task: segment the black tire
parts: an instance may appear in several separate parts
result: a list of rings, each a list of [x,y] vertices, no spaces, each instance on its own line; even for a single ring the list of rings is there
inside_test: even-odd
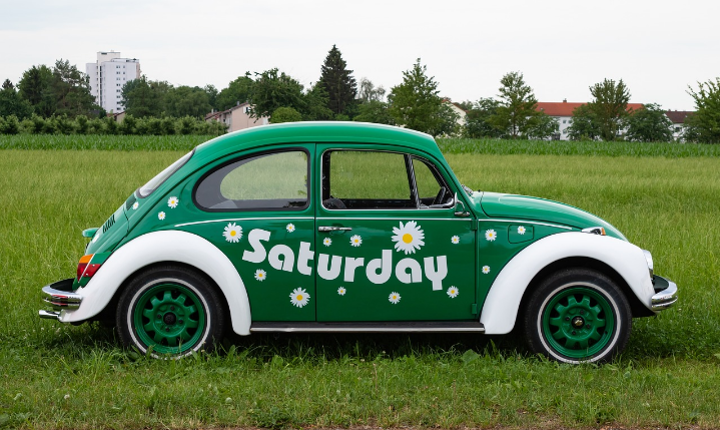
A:
[[[125,346],[137,348],[143,354],[149,353],[156,358],[167,357],[180,358],[201,350],[210,350],[221,340],[225,323],[225,315],[223,303],[211,281],[201,274],[184,267],[167,265],[154,267],[140,273],[131,280],[120,297],[116,314],[116,322],[119,335]]]
[[[556,361],[573,364],[609,361],[624,349],[631,333],[632,315],[628,302],[622,292],[612,280],[600,273],[589,269],[575,268],[560,271],[545,279],[532,293],[526,305],[523,321],[523,326],[528,347],[533,352],[544,355]]]

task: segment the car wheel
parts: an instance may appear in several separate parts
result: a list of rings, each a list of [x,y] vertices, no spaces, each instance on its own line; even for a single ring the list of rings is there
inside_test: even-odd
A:
[[[209,350],[221,339],[224,327],[224,309],[214,287],[204,276],[182,267],[164,266],[149,269],[133,279],[123,293],[119,301],[117,313],[117,325],[120,338],[127,347],[135,347],[144,354],[150,352],[153,357],[169,356],[179,358],[203,349]]]
[[[631,312],[626,299],[614,282],[600,273],[586,269],[570,269],[555,273],[540,284],[530,297],[525,310],[524,327],[528,344],[530,350],[561,362],[577,364],[583,362],[606,362],[623,350],[628,340],[631,329]]]

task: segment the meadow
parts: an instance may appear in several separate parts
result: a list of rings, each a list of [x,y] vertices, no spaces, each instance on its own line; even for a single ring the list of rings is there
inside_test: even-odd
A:
[[[718,146],[660,144],[562,143],[443,140],[439,142],[457,176],[470,188],[536,195],[572,204],[597,214],[614,224],[633,242],[653,252],[657,272],[677,282],[680,289],[680,304],[654,318],[636,319],[626,352],[611,364],[570,366],[553,363],[527,353],[517,335],[486,337],[474,335],[258,335],[228,338],[222,351],[177,361],[152,360],[121,348],[113,330],[94,324],[71,326],[37,318],[43,284],[72,276],[86,243],[80,230],[99,225],[140,185],[202,140],[198,135],[140,139],[136,136],[72,137],[1,136],[0,141],[0,266],[0,377],[0,428],[139,428],[260,427],[267,428],[348,427],[597,428],[609,425],[636,428],[720,428],[720,297],[720,157]]]

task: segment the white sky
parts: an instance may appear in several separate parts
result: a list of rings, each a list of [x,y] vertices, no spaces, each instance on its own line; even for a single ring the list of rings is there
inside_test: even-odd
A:
[[[124,57],[139,58],[143,72],[150,80],[165,80],[174,85],[214,85],[220,90],[246,71],[259,72],[276,67],[307,86],[318,79],[322,62],[335,43],[357,79],[365,77],[388,90],[402,81],[402,72],[411,68],[418,56],[438,83],[441,95],[459,101],[497,96],[500,78],[509,71],[521,71],[539,101],[590,101],[589,86],[604,79],[623,79],[631,91],[631,102],[660,104],[665,109],[694,110],[693,100],[685,93],[688,86],[720,77],[720,2],[710,0],[656,1],[571,1],[503,0],[491,3],[479,0],[409,1],[253,0],[198,1],[194,0],[127,0],[110,2],[99,0],[38,0],[28,3],[12,0],[0,0],[0,79],[9,78],[15,85],[25,70],[37,64],[53,65],[56,59],[67,59],[84,72],[86,63],[95,61],[97,51],[119,50]]]

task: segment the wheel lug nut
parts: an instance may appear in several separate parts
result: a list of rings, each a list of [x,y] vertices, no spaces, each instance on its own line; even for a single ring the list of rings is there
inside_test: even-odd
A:
[[[588,323],[586,326],[587,329],[590,329],[590,325]]]
[[[157,314],[157,318],[160,319],[162,318],[162,315],[161,314]]]
[[[178,322],[179,324],[183,324],[183,320],[179,320]]]
[[[171,331],[170,330],[169,327],[166,327],[165,330],[167,332]]]
[[[572,334],[575,335],[576,335],[576,331],[572,331]]]
[[[170,309],[171,311],[175,311],[175,310],[174,306],[171,306]]]
[[[570,321],[570,319],[571,318],[567,317],[566,316],[565,321]]]

